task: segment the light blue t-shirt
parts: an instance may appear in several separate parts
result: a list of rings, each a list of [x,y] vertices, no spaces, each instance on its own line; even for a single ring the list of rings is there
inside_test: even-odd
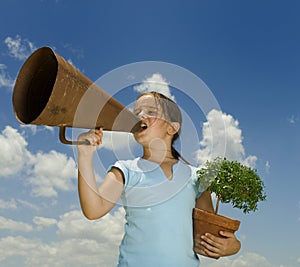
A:
[[[121,161],[117,161],[113,166],[120,169],[124,175],[125,181],[122,199],[126,213],[125,233],[120,247],[120,251],[118,267],[122,267],[126,266],[133,267],[195,267],[199,266],[199,261],[198,257],[193,250],[193,236],[192,211],[195,205],[195,199],[203,192],[199,192],[196,180],[196,169],[180,161],[173,166],[173,176],[171,180],[167,179],[159,165],[141,158],[137,158],[133,160]]]

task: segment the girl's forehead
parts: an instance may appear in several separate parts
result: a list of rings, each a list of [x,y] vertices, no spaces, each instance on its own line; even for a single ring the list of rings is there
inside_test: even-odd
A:
[[[150,106],[157,107],[158,105],[156,100],[154,96],[150,95],[144,95],[137,99],[137,100],[135,104],[135,107],[142,106],[148,106],[148,107]]]

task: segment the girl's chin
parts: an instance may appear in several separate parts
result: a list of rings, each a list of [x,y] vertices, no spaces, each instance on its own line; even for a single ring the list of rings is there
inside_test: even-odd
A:
[[[134,134],[135,141],[141,145],[147,145],[148,142],[147,141],[145,138],[145,135],[141,132],[137,133]]]
[[[141,129],[141,130],[135,133],[134,136],[137,137],[135,136],[140,136],[147,130],[145,129]]]
[[[139,141],[142,137],[143,136],[141,131],[134,134],[135,141],[136,140],[138,143]]]

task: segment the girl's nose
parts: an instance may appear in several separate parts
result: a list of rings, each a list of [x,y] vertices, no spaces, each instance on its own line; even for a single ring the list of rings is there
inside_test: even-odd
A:
[[[146,113],[144,112],[146,111],[141,110],[143,111],[140,111],[137,115],[140,119],[144,119],[148,117]]]

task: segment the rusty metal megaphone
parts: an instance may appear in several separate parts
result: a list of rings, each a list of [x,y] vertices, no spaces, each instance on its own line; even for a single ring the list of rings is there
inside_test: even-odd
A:
[[[17,77],[13,93],[13,105],[16,118],[23,124],[30,124],[52,126],[57,126],[61,128],[59,134],[61,142],[65,144],[80,144],[76,141],[70,141],[66,139],[65,134],[66,127],[86,128],[91,129],[102,127],[105,130],[129,132],[133,133],[140,129],[139,119],[128,109],[90,80],[58,54],[48,47],[43,47],[36,50],[24,63]]]

